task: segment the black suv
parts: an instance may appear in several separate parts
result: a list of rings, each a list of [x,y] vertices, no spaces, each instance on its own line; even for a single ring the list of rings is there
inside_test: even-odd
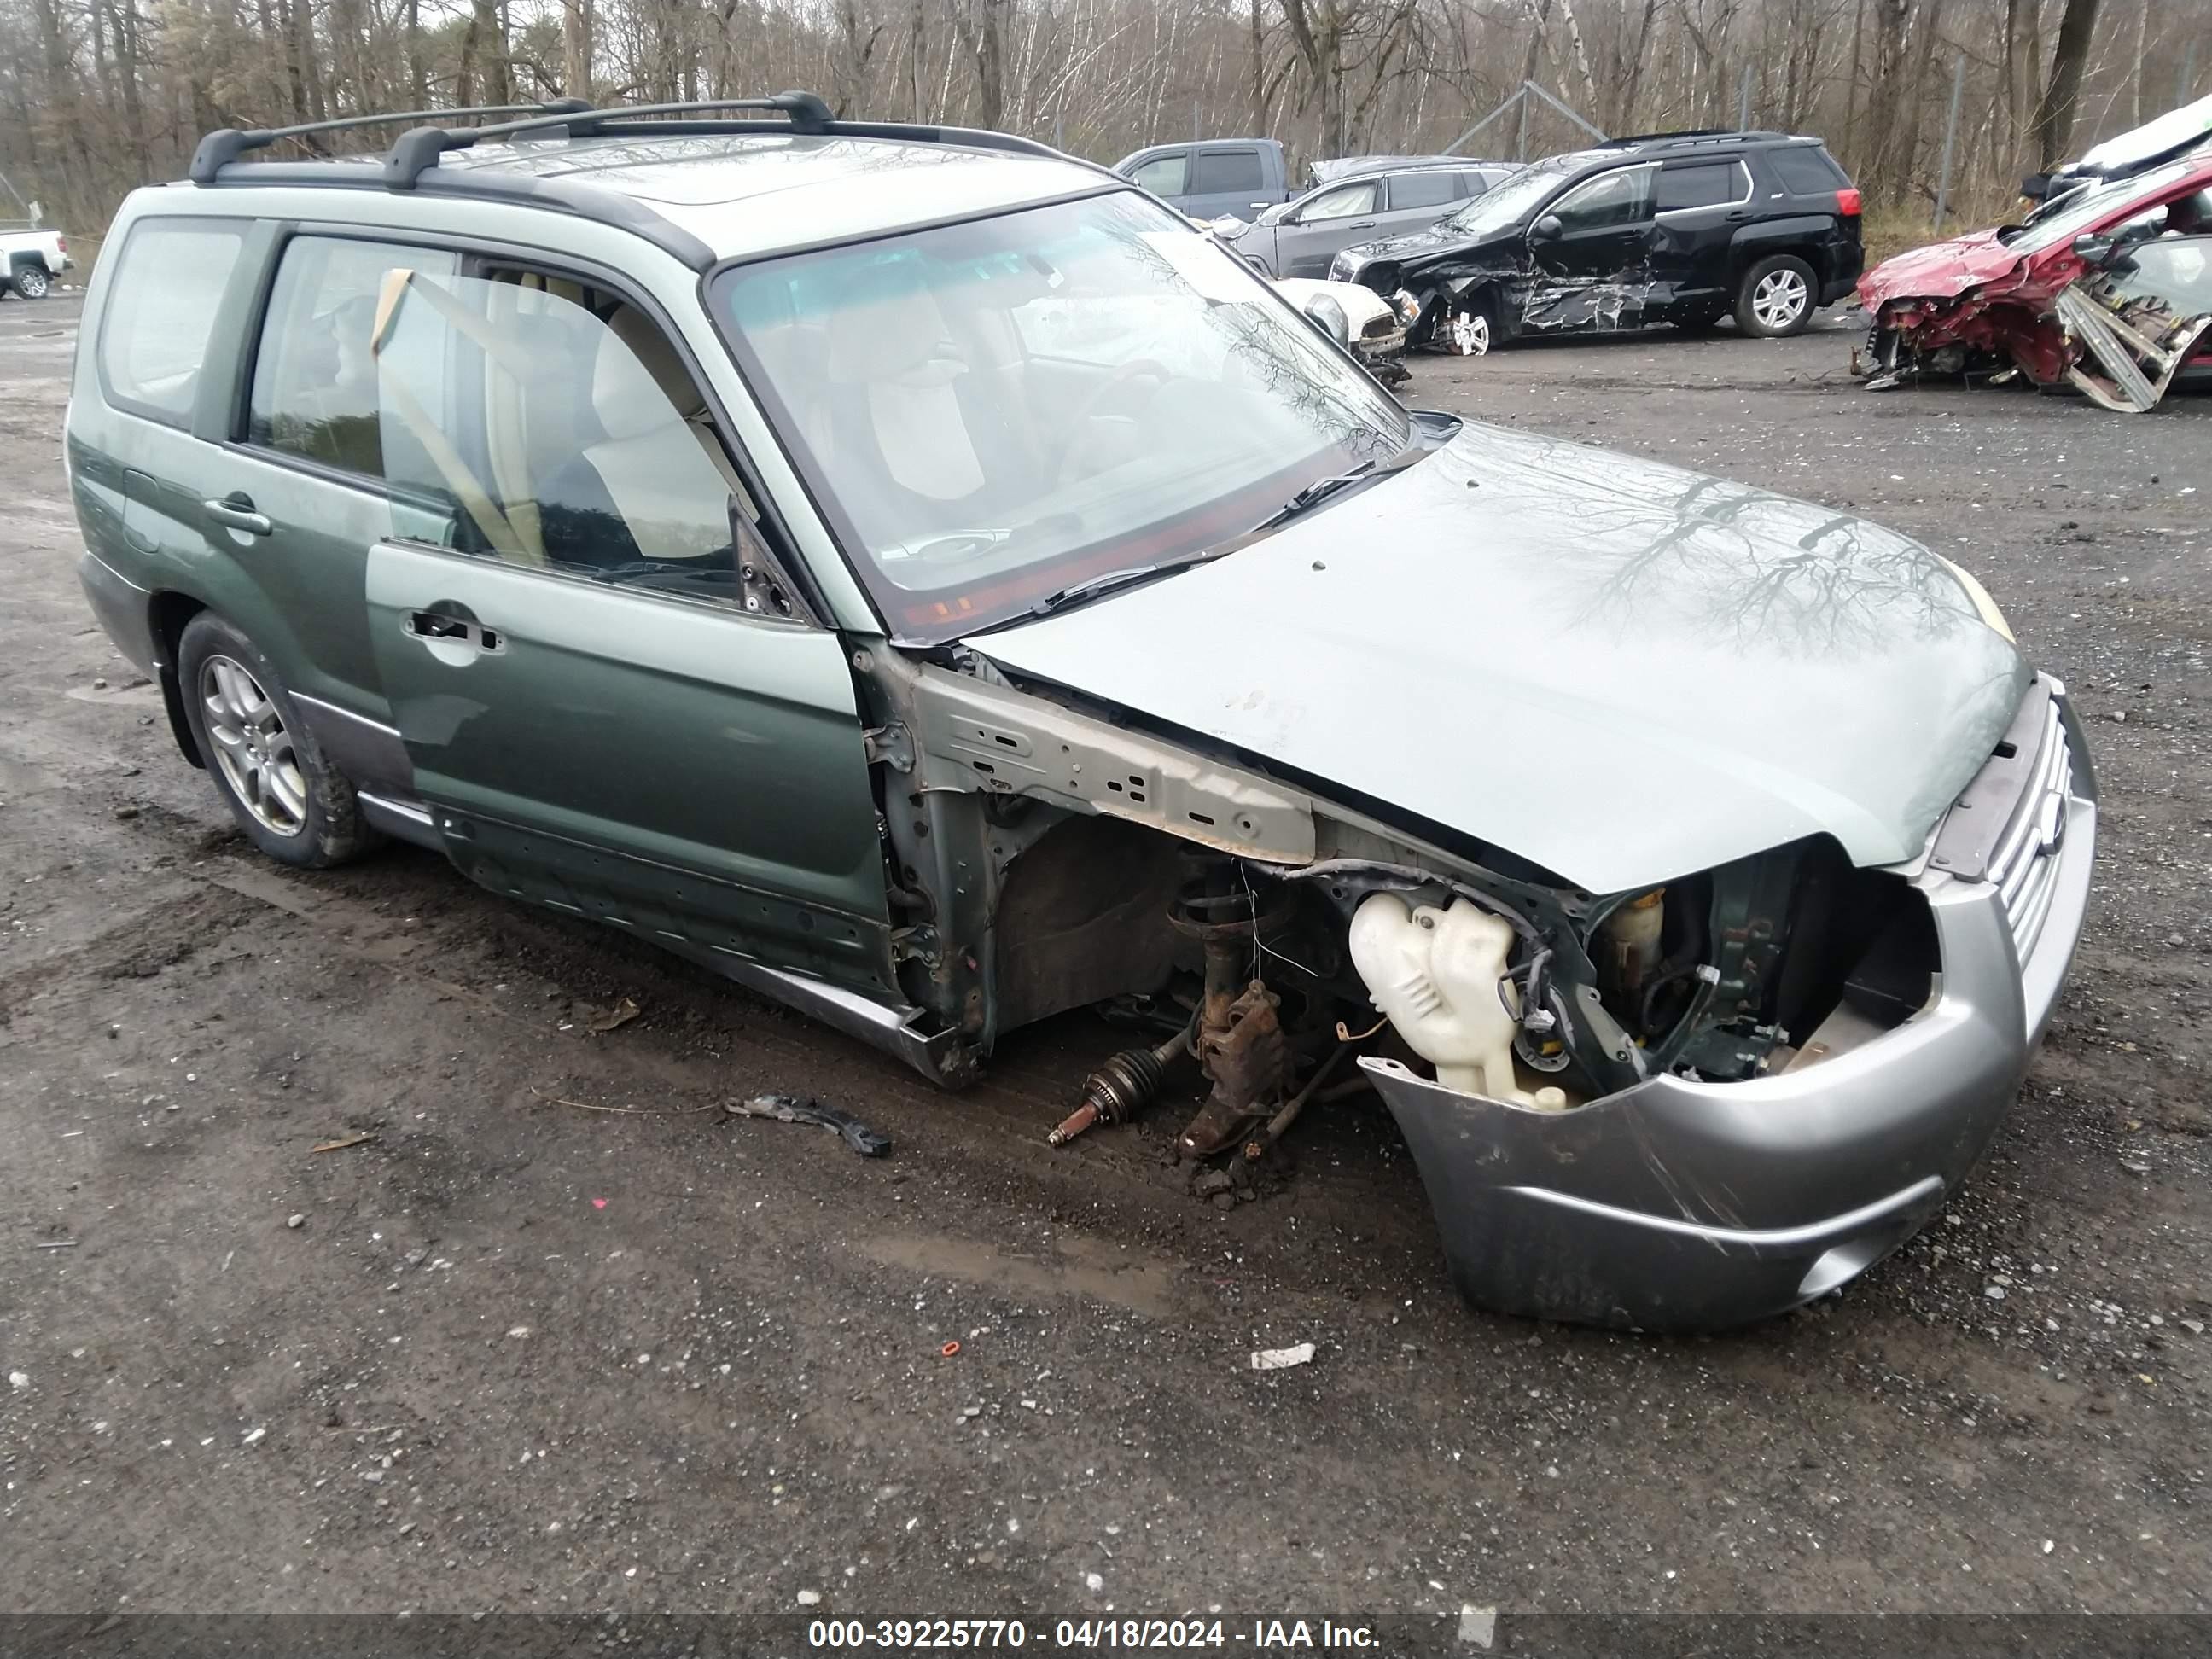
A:
[[[1802,331],[1817,309],[1850,295],[1863,266],[1860,194],[1818,138],[1758,131],[1703,131],[1632,137],[1538,161],[1422,233],[1352,246],[1337,255],[1328,276],[1390,295],[1403,288],[1421,305],[1410,343],[1431,343],[1474,356],[1523,335],[1577,331],[1624,331],[1661,322],[1703,330],[1731,312],[1743,332],[1772,337]]]

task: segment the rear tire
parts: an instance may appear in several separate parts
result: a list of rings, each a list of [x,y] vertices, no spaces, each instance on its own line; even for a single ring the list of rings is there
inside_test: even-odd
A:
[[[46,298],[51,284],[49,274],[42,265],[27,262],[15,266],[11,273],[11,286],[23,299],[33,301]]]
[[[1792,255],[1773,255],[1758,261],[1744,274],[1733,309],[1739,328],[1748,336],[1770,338],[1784,337],[1803,332],[1818,307],[1814,273],[1806,262]]]
[[[323,868],[345,862],[375,845],[380,838],[362,817],[352,784],[332,766],[298,713],[288,689],[265,658],[244,634],[211,612],[203,611],[186,625],[179,640],[177,672],[193,738],[217,791],[250,841],[272,860],[300,867]]]

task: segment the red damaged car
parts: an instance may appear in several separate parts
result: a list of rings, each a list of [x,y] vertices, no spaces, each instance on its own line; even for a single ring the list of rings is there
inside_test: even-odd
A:
[[[2154,406],[2181,374],[2212,371],[2212,152],[2200,150],[2123,179],[2087,183],[2045,202],[2025,222],[1953,239],[1887,260],[1862,277],[1856,292],[1873,319],[1864,368],[1871,388],[1884,389],[1925,374],[1955,374],[1985,368],[2007,379],[2016,371],[2039,386],[2069,385],[2107,408],[2136,413]]]

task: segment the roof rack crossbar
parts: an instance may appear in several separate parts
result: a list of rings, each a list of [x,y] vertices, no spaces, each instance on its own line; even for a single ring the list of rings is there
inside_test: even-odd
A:
[[[209,132],[199,140],[187,174],[192,183],[204,185],[212,183],[222,167],[249,153],[269,147],[283,139],[381,125],[453,117],[507,115],[558,118],[589,110],[591,106],[581,99],[562,99],[528,104],[477,106],[356,116],[275,128],[246,130],[222,129]]]
[[[768,97],[698,100],[550,112],[483,128],[456,130],[426,126],[402,134],[386,157],[383,182],[392,190],[412,190],[423,170],[436,165],[444,154],[470,147],[479,142],[524,137],[534,132],[562,131],[570,137],[596,136],[612,131],[635,130],[627,124],[659,117],[711,112],[757,112],[786,116],[793,131],[811,135],[827,132],[834,124],[827,102],[811,92],[790,91]]]

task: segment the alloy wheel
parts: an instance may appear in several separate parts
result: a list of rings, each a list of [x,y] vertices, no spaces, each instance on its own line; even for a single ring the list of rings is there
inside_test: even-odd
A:
[[[1752,312],[1763,327],[1778,331],[1792,326],[1805,310],[1810,295],[1804,279],[1796,270],[1782,269],[1771,271],[1759,283],[1753,294]]]
[[[265,830],[289,839],[305,830],[307,792],[295,744],[273,701],[247,669],[229,657],[212,655],[200,667],[198,689],[213,757],[234,796]]]
[[[1487,314],[1479,311],[1469,313],[1455,313],[1451,320],[1451,337],[1455,350],[1461,356],[1480,356],[1487,354],[1491,344],[1491,325]]]
[[[14,276],[14,284],[24,298],[33,300],[44,298],[48,291],[49,279],[46,271],[33,264],[25,264],[17,269]]]

